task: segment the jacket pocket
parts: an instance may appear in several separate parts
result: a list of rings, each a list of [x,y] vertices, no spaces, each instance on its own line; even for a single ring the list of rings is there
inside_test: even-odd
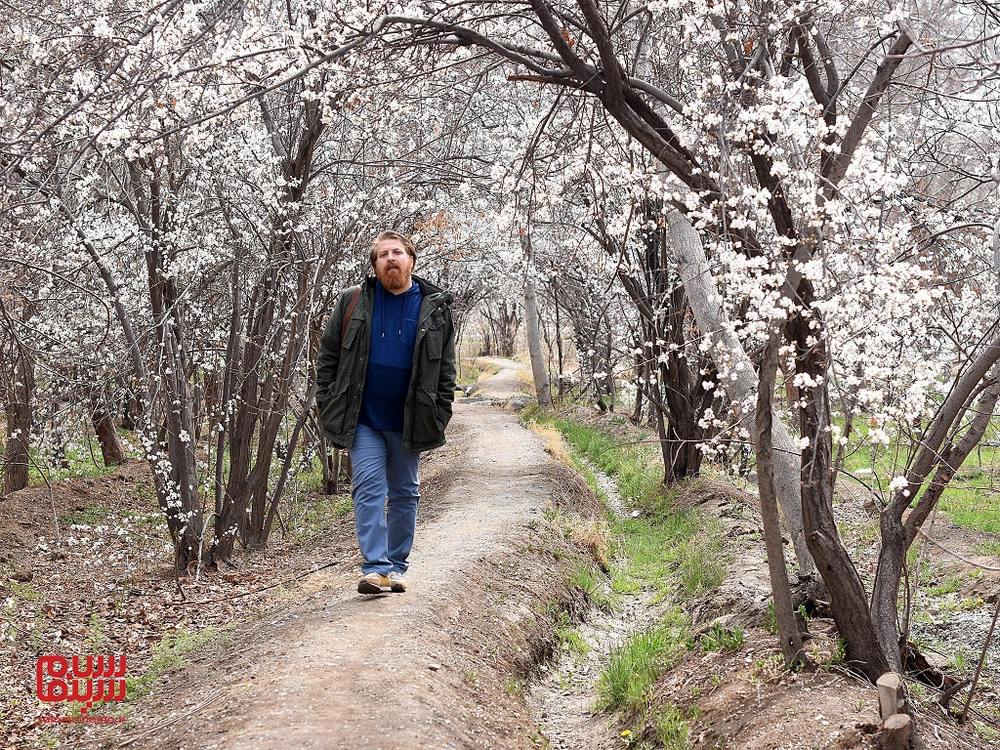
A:
[[[417,380],[420,386],[430,394],[436,394],[442,362],[443,341],[442,336],[442,330],[429,330],[423,341],[423,358],[417,361]]]
[[[323,425],[328,431],[336,434],[342,431],[345,417],[348,410],[349,400],[349,388],[351,383],[350,372],[345,370],[332,387],[331,392],[320,413],[320,417]]]
[[[443,342],[443,332],[439,329],[432,329],[426,333],[424,340],[424,350],[429,360],[438,360],[442,358]]]
[[[416,392],[416,405],[413,416],[412,438],[415,443],[426,443],[436,441],[442,436],[445,424],[442,423],[435,396],[429,393],[423,387],[417,387]]]
[[[320,418],[323,426],[328,432],[335,434],[341,432],[343,422],[346,412],[347,400],[343,394],[335,394],[326,402],[320,414]]]
[[[340,396],[350,385],[356,365],[357,356],[356,343],[359,337],[358,332],[362,326],[360,320],[351,324],[346,331],[341,344],[341,351],[337,376],[332,384],[329,397],[331,401]]]
[[[341,349],[353,349],[358,332],[361,327],[361,321],[354,319],[352,319],[349,324],[341,344]]]

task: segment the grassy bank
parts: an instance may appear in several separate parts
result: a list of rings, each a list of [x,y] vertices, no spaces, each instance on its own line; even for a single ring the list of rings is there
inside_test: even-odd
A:
[[[578,470],[600,497],[607,497],[591,465],[613,479],[625,507],[623,515],[608,512],[609,585],[600,585],[596,570],[578,570],[573,581],[599,606],[615,606],[623,595],[638,595],[664,612],[652,626],[633,635],[614,650],[597,683],[599,708],[617,712],[625,728],[621,736],[627,746],[688,747],[688,716],[672,704],[653,701],[654,686],[661,675],[684,659],[692,649],[735,648],[742,644],[743,632],[712,630],[700,639],[695,639],[685,605],[711,592],[722,583],[727,565],[724,537],[718,521],[680,502],[692,483],[670,488],[664,487],[662,462],[654,444],[630,443],[593,425],[582,424],[567,417],[531,410],[523,418],[549,438],[549,450]]]

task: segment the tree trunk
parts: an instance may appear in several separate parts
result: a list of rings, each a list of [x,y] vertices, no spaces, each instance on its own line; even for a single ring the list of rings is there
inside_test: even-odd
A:
[[[789,333],[796,346],[796,373],[805,375],[816,385],[801,389],[802,405],[799,410],[800,433],[806,441],[802,450],[800,478],[803,519],[809,549],[826,586],[835,623],[845,643],[849,666],[874,681],[889,669],[890,652],[883,651],[869,608],[867,593],[857,570],[839,535],[833,511],[833,463],[828,392],[828,360],[826,341],[818,314],[805,318],[801,310],[812,310],[813,290],[808,281],[802,280],[796,285],[799,308],[789,322]]]
[[[974,409],[970,409],[975,393],[971,394],[961,407],[947,412],[943,407],[940,414],[951,424],[948,434],[952,436],[949,444],[937,453],[936,469],[930,482],[904,524],[902,517],[903,505],[890,504],[881,512],[880,523],[882,541],[872,599],[872,613],[882,646],[894,671],[902,671],[900,656],[900,638],[897,623],[897,603],[901,576],[907,551],[916,536],[916,531],[939,500],[946,486],[984,435],[991,422],[1000,394],[1000,368],[993,368],[987,376],[988,384],[980,393]],[[958,428],[965,414],[971,411],[974,415],[961,438],[956,440]]]
[[[185,569],[200,551],[203,518],[198,501],[192,427],[189,416],[185,421],[185,393],[177,388],[187,372],[181,339],[181,315],[176,287],[171,279],[163,275],[162,245],[154,242],[146,252],[149,294],[158,344],[157,372],[171,374],[162,380],[150,372],[132,324],[132,317],[123,305],[124,297],[109,267],[74,215],[60,200],[57,205],[73,226],[79,240],[97,269],[107,289],[129,351],[129,357],[136,390],[136,415],[141,418],[141,430],[158,502],[165,515],[175,551],[175,564],[179,570]],[[165,227],[159,222],[169,223],[168,213],[159,203],[157,178],[150,180],[150,192],[145,192],[143,171],[134,163],[128,162],[130,187],[134,195],[137,222],[152,236]],[[161,386],[164,390],[161,399],[166,405],[163,423],[157,423],[156,405],[153,395]],[[167,461],[163,460],[163,445],[167,442]]]
[[[720,370],[725,369],[735,376],[722,378],[723,386],[736,409],[747,408],[746,418],[752,423],[754,419],[758,381],[753,364],[732,329],[697,232],[682,214],[673,210],[667,217],[670,248],[680,266],[680,274],[688,300],[700,330],[711,342],[710,354]],[[792,539],[801,576],[812,576],[816,570],[804,533],[800,483],[800,456],[798,448],[781,420],[776,418],[771,424],[774,465],[774,485],[784,520]]]
[[[777,352],[781,339],[779,330],[773,330],[763,353],[755,416],[754,433],[757,462],[758,485],[767,558],[773,603],[782,653],[787,667],[793,668],[803,663],[802,642],[792,605],[792,600],[781,536],[776,489],[774,481],[772,440],[773,402],[772,397],[777,366]]]
[[[553,282],[553,296],[555,311],[555,334],[557,353],[557,369],[558,375],[557,390],[559,401],[562,402],[564,394],[564,377],[563,364],[564,358],[563,351],[559,301],[558,290],[558,282]]]
[[[646,374],[646,368],[641,354],[636,354],[635,359],[636,383],[636,395],[632,418],[632,422],[638,427],[641,419],[643,402],[642,398],[643,394],[644,382]]]
[[[658,414],[650,413],[650,421],[655,424],[660,435],[664,468],[664,481],[668,483],[698,475],[703,457],[699,446],[711,437],[714,427],[700,425],[701,415],[716,402],[715,389],[707,390],[701,386],[704,381],[715,384],[714,364],[688,345],[689,319],[686,295],[671,268],[665,225],[659,205],[648,199],[642,204],[649,228],[644,231],[642,246],[628,262],[618,262],[616,274],[639,313],[643,337],[649,345],[649,363],[644,363],[638,354],[637,363],[656,375],[656,387],[647,389],[645,395],[651,408],[663,413],[664,427]],[[598,219],[606,250],[615,258],[623,252],[610,237],[602,220]],[[605,348],[610,352],[612,345],[609,325]]]
[[[325,495],[335,495],[339,494],[339,479],[341,471],[341,450],[335,447],[332,454],[328,456],[324,451],[325,462],[327,466],[328,475]]]
[[[28,483],[30,458],[29,454],[31,426],[33,417],[32,403],[35,389],[34,362],[28,349],[18,346],[12,381],[5,398],[5,407],[8,435],[6,440],[3,490],[5,495],[26,487]]]
[[[262,533],[260,536],[261,544],[265,543],[269,536],[270,530],[290,474],[293,460],[300,433],[305,425],[309,416],[310,409],[314,407],[317,387],[314,381],[307,392],[301,412],[285,447],[283,464],[275,487],[268,500],[268,505]]]
[[[610,365],[610,354],[613,348],[611,329],[609,325],[606,333],[605,352],[609,353],[605,359],[609,364],[606,371],[607,375],[604,381],[610,400],[610,409],[612,413],[615,411],[617,394],[616,389],[614,375],[614,369]]]
[[[481,352],[481,356],[494,356],[511,358],[515,355],[517,334],[520,326],[520,319],[516,304],[502,300],[495,310],[487,308],[483,309],[482,313],[487,325],[483,327],[484,343]]]
[[[139,416],[140,417],[137,397],[126,390],[123,401],[122,416],[120,424],[122,429],[133,432],[137,429]]]
[[[174,540],[178,569],[191,571],[191,565],[201,562],[202,540],[204,518],[198,493],[197,461],[193,439],[193,419],[184,363],[187,358],[179,332],[170,318],[164,325],[159,327],[165,344],[162,371],[171,373],[165,378],[165,437],[170,469],[169,483],[165,481],[157,485],[159,501],[167,517],[169,527]]]
[[[670,484],[677,480],[677,476],[675,472],[676,465],[671,454],[670,445],[668,438],[663,408],[655,408],[657,436],[658,435],[661,451],[661,455],[664,468],[664,475],[663,484]]]
[[[534,283],[529,272],[524,288],[525,304],[525,327],[527,342],[536,394],[539,405],[547,407],[552,405],[551,397],[541,345],[539,333],[537,304]]]
[[[289,263],[298,254],[295,219],[311,177],[315,148],[325,129],[320,101],[310,100],[304,106],[298,130],[284,135],[275,131],[265,99],[258,100],[288,187],[273,218],[266,255],[241,321],[231,320],[229,348],[233,358],[232,395],[238,397],[227,429],[229,441],[229,471],[216,525],[212,549],[212,561],[231,559],[237,532],[249,548],[265,545],[299,437],[310,406],[306,404],[288,443],[277,451],[284,450],[281,472],[273,493],[269,494],[270,474],[278,439],[298,375],[296,364],[307,353],[315,352],[316,326],[310,327],[310,306],[322,285],[322,272],[309,263]],[[293,295],[284,294],[288,277],[295,282]],[[306,391],[315,394],[311,383]]]
[[[105,466],[115,466],[124,462],[124,454],[111,413],[108,408],[104,397],[103,388],[96,388],[92,394],[92,422],[101,450]]]

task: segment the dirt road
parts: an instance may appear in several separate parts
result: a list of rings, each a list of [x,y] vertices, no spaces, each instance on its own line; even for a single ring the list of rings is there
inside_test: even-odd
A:
[[[179,707],[158,720],[177,718],[168,731],[154,731],[157,722],[145,720],[134,736],[137,747],[304,748],[384,748],[531,747],[532,725],[513,677],[498,683],[509,671],[502,661],[531,661],[537,605],[566,588],[548,569],[552,539],[546,540],[542,511],[567,493],[567,474],[544,450],[540,437],[518,425],[514,416],[486,403],[457,402],[446,445],[429,456],[435,478],[423,490],[407,593],[368,597],[354,593],[356,571],[346,568],[328,577],[309,598],[232,645],[172,680],[173,691],[185,680],[194,692],[192,707]],[[483,383],[482,396],[507,397],[521,389],[517,363],[502,361],[501,371]],[[211,662],[221,657],[229,661],[222,674]]]
[[[509,359],[494,357],[480,357],[480,361],[498,368],[498,372],[482,382],[482,389],[478,391],[478,395],[485,397],[503,399],[512,397],[526,392],[527,388],[524,381],[520,378],[521,373],[530,373],[526,365]]]

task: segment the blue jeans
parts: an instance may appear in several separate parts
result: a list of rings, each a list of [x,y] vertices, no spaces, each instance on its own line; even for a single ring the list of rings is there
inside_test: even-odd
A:
[[[362,570],[364,574],[375,572],[385,575],[394,570],[404,574],[408,567],[408,557],[412,546],[419,499],[418,465],[420,453],[404,449],[402,445],[402,433],[377,430],[359,423],[350,452],[352,471],[352,492],[358,542],[364,559]]]

